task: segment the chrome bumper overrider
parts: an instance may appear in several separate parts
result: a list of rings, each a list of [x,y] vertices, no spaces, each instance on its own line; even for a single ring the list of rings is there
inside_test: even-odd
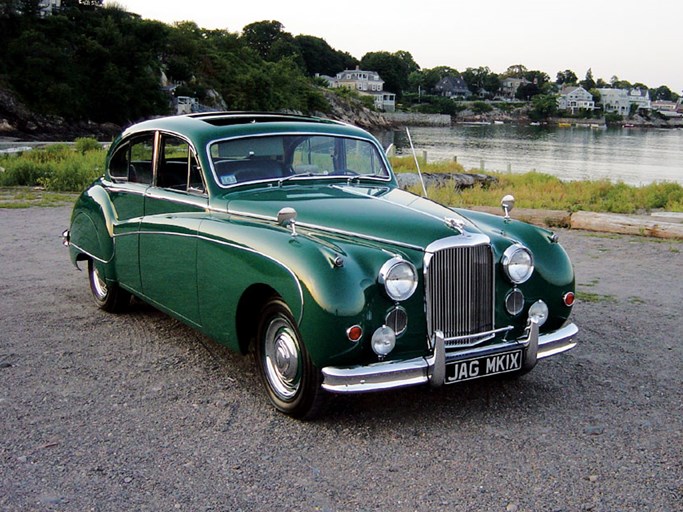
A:
[[[444,382],[446,364],[459,360],[505,353],[520,348],[524,349],[523,369],[531,369],[538,360],[564,352],[576,346],[575,338],[578,332],[577,326],[571,323],[551,333],[540,335],[536,322],[530,321],[523,339],[489,346],[477,347],[446,354],[443,337],[438,332],[433,339],[434,350],[430,357],[421,357],[408,360],[380,362],[364,366],[342,367],[326,367],[322,369],[324,379],[322,386],[326,390],[337,393],[355,393],[390,389],[428,383],[435,387],[441,386]]]

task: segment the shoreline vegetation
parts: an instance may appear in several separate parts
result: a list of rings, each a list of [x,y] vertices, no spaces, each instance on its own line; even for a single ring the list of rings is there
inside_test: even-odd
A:
[[[590,181],[564,181],[550,175],[533,171],[522,173],[482,172],[478,170],[467,171],[461,164],[452,161],[426,162],[418,157],[422,174],[437,176],[438,185],[428,185],[428,195],[432,200],[454,207],[498,207],[501,197],[506,194],[514,194],[517,208],[559,210],[571,213],[578,211],[625,214],[639,214],[662,210],[673,212],[683,212],[683,185],[669,182],[658,182],[641,186],[634,186],[608,180]],[[22,205],[43,204],[50,205],[70,197],[69,193],[78,193],[104,172],[106,149],[93,138],[77,138],[73,144],[56,144],[28,151],[0,155],[0,186],[4,189],[0,197],[0,207],[18,207]],[[416,172],[413,156],[394,156],[389,160],[398,175]],[[475,173],[479,179],[453,179],[450,175],[467,177],[468,172]],[[421,184],[415,184],[404,187],[413,192],[421,194]]]

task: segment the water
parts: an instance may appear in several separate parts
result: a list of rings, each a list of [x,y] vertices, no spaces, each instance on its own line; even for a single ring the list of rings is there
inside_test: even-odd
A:
[[[486,125],[474,126],[456,125],[449,128],[434,128],[412,127],[410,133],[419,156],[426,150],[429,161],[452,160],[454,156],[467,169],[480,168],[482,160],[486,170],[525,172],[533,170],[553,175],[564,180],[607,179],[634,185],[643,185],[658,181],[683,183],[683,129],[646,129],[573,127],[568,128],[504,125]],[[406,134],[403,130],[380,135],[384,145],[393,142],[402,154],[410,154],[410,147]]]
[[[482,160],[486,170],[521,172],[535,170],[556,176],[564,180],[607,179],[638,185],[661,181],[683,183],[683,129],[627,129],[623,128],[597,129],[586,127],[557,128],[508,125],[484,125],[474,126],[456,125],[449,128],[411,127],[410,133],[419,156],[426,150],[429,161],[452,160],[454,156],[467,169],[480,168]],[[404,154],[411,154],[406,134],[403,130],[378,134],[385,147],[392,143]],[[39,144],[0,139],[0,151],[13,147]]]

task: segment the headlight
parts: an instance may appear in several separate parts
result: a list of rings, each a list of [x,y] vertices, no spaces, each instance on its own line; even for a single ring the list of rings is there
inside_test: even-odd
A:
[[[396,257],[387,261],[380,269],[378,280],[380,284],[384,285],[387,295],[392,299],[396,301],[402,301],[407,299],[415,292],[417,285],[417,272],[413,264],[398,257]]]
[[[506,274],[512,283],[520,284],[528,280],[532,275],[534,268],[533,256],[527,248],[519,244],[515,244],[507,248],[502,257],[502,263]]]

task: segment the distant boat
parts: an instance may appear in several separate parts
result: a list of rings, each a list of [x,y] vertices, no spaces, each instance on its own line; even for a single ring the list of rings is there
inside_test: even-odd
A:
[[[466,125],[475,126],[486,125],[490,125],[493,123],[486,121],[465,121],[461,124]]]
[[[495,122],[494,120],[494,125],[504,125],[504,122],[502,121],[496,120]]]
[[[623,128],[634,128],[635,126],[635,125],[631,123],[627,123],[622,125]]]
[[[532,122],[528,125],[533,126],[539,126],[542,124],[539,122]]]
[[[606,128],[606,125],[596,124],[592,124],[589,126],[593,129],[602,129]]]
[[[568,128],[572,126],[571,123],[561,122],[559,122],[558,125],[558,127],[563,128]]]

